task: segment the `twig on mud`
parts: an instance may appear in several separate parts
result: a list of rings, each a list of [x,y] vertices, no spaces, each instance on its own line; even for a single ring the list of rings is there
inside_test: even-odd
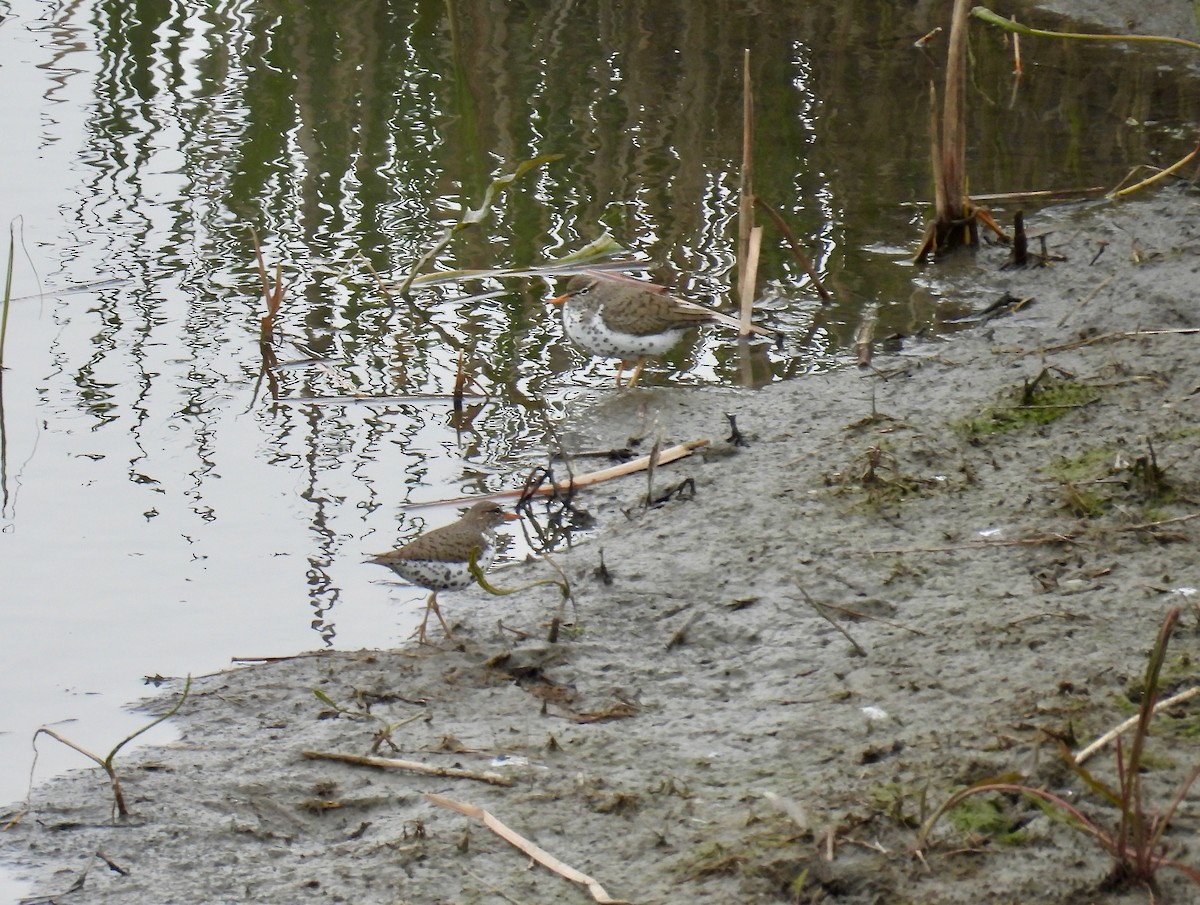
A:
[[[1043,355],[1049,353],[1073,350],[1078,348],[1103,342],[1112,342],[1158,335],[1184,335],[1200,333],[1200,328],[1166,328],[1164,329],[1121,331],[1102,334],[1053,346],[1043,347],[1022,352],[1023,355]]]
[[[1029,621],[1045,618],[1059,618],[1069,621],[1084,618],[1078,614],[1067,612],[1041,612],[1037,613],[1029,614],[1010,620],[1007,624],[1011,627]]]
[[[440,766],[405,760],[331,752],[303,751],[302,756],[308,759],[329,760],[379,768],[408,770],[426,775],[473,780],[501,786],[513,786],[514,780],[510,777],[495,773]]]
[[[696,622],[700,615],[698,611],[693,611],[677,629],[673,633],[665,646],[665,650],[670,651],[686,642],[686,635],[691,626]]]
[[[510,828],[485,809],[432,793],[426,793],[426,798],[433,804],[455,811],[480,822],[498,836],[538,863],[572,882],[585,886],[595,902],[601,905],[631,905],[625,901],[612,898],[596,880],[571,867]]]
[[[899,555],[917,553],[932,553],[955,552],[993,547],[1030,546],[1075,542],[1076,534],[1061,533],[1029,538],[1010,540],[984,540],[942,547],[912,548],[899,548],[853,551],[848,552],[871,556],[880,555]]]
[[[1187,515],[1170,518],[1152,522],[1143,523],[1121,527],[1117,530],[1124,532],[1147,530],[1152,530],[1156,528],[1171,524],[1176,524],[1192,520],[1200,517],[1200,513],[1193,513]]]
[[[315,650],[286,655],[273,656],[269,655],[261,656],[235,656],[230,658],[230,663],[255,664],[260,664],[293,661],[313,657],[323,657],[328,656],[328,652],[323,650]],[[225,670],[223,670],[200,677],[206,677],[219,674]]]
[[[834,610],[850,617],[873,621],[906,631],[919,636],[926,637],[927,633],[917,629],[910,627],[901,623],[853,610],[833,604],[825,603],[823,607]]]
[[[1086,305],[1103,289],[1113,280],[1114,275],[1109,275],[1084,296],[1077,304],[1075,309],[1068,310],[1059,321],[1056,326],[1063,327],[1072,314],[1076,313],[1079,309]]]
[[[1136,726],[1141,716],[1140,712],[1109,731],[1081,750],[1073,756],[1075,764],[1082,764],[1100,749],[1123,733]],[[1152,712],[1156,714],[1162,710],[1184,702],[1200,695],[1200,686],[1195,686],[1168,698],[1157,702],[1154,706]]]
[[[824,606],[813,599],[802,586],[800,592],[812,608],[824,619],[828,622],[849,641],[858,655],[866,658],[867,652],[849,633],[843,626],[839,623],[825,610]]]

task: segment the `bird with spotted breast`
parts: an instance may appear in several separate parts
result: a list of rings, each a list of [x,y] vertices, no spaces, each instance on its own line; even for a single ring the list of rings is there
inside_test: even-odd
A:
[[[563,329],[573,342],[594,356],[621,359],[616,381],[619,388],[627,362],[637,360],[626,387],[634,387],[647,357],[664,355],[683,339],[688,330],[708,322],[738,328],[737,319],[698,304],[673,297],[664,287],[623,276],[591,271],[585,271],[570,278],[563,294],[552,299],[551,304],[561,305]],[[753,332],[768,333],[772,331],[755,326]]]
[[[489,569],[496,552],[495,528],[505,522],[519,519],[518,515],[507,512],[494,501],[483,501],[473,505],[454,523],[425,532],[399,548],[371,557],[367,562],[385,566],[407,581],[430,590],[424,617],[416,633],[419,643],[426,643],[426,626],[430,611],[436,615],[447,638],[454,638],[436,603],[439,591],[463,590],[476,581],[470,567],[473,558],[481,570]]]

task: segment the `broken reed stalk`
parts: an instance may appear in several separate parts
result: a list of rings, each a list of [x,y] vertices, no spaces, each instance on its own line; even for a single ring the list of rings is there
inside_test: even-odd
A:
[[[464,352],[459,350],[457,362],[457,370],[455,383],[453,393],[453,410],[457,416],[463,413],[464,395],[467,379],[464,362]]]
[[[480,822],[495,834],[533,860],[562,877],[585,887],[598,905],[631,905],[623,900],[612,898],[598,881],[568,865],[536,844],[517,833],[485,809],[432,793],[426,793],[426,797],[432,804],[455,811]]]
[[[749,338],[753,333],[752,313],[755,296],[756,279],[762,241],[763,227],[756,225],[750,231],[748,243],[745,266],[746,273],[750,276],[742,283],[739,304],[739,335],[744,339]]]
[[[876,310],[873,306],[865,309],[855,336],[855,343],[856,363],[859,368],[866,368],[870,366],[873,355],[873,349],[874,335],[877,318]]]
[[[942,155],[943,207],[937,211],[937,218],[946,230],[952,229],[955,221],[961,221],[966,215],[965,201],[967,190],[965,166],[966,150],[966,59],[968,7],[970,0],[956,0],[950,31],[946,74],[941,147]],[[973,245],[977,236],[973,235],[964,244]]]
[[[1200,328],[1191,327],[1143,330],[1123,331],[1102,334],[1052,346],[1033,349],[1021,354],[1026,355],[1041,355],[1070,350],[1099,343],[1138,339],[1142,337],[1164,335],[1191,335],[1200,333]]]
[[[663,437],[661,432],[654,442],[648,456],[648,463],[646,468],[647,480],[647,493],[643,504],[643,508],[648,508],[654,505],[654,480],[658,462],[662,447]]]
[[[936,86],[931,81],[930,86],[930,129],[931,163],[934,186],[935,223],[928,226],[928,232],[936,229],[937,221],[946,207],[945,181],[943,177],[943,159],[941,150],[942,142],[938,127],[937,112],[940,108]],[[927,245],[932,235],[925,240]]]
[[[755,230],[754,216],[753,167],[753,135],[754,123],[753,94],[750,67],[751,52],[748,47],[744,50],[743,67],[743,152],[739,183],[737,262],[738,275],[737,293],[742,314],[739,327],[742,336],[749,335],[749,317],[747,298],[752,303],[757,277],[757,253],[751,258],[752,237]]]
[[[473,780],[499,786],[513,786],[515,781],[512,777],[486,771],[475,771],[405,760],[335,752],[323,752],[307,750],[301,752],[302,757],[312,760],[327,760],[382,769],[403,770],[438,777]]]
[[[1013,34],[1013,52],[1014,66],[1013,73],[1019,80],[1023,75],[1023,66],[1021,57],[1020,38],[1020,34]],[[1015,16],[1011,18],[1015,21]]]
[[[647,469],[650,465],[651,457],[647,455],[607,468],[581,475],[577,475],[549,484],[544,484],[532,489],[520,488],[496,492],[485,497],[474,496],[412,504],[407,508],[415,508],[477,502],[483,499],[502,499],[523,496],[544,496],[556,493],[568,493],[609,480]],[[657,456],[655,462],[656,467],[670,463],[690,455],[694,450],[710,445],[708,438],[679,444],[661,451]]]
[[[272,399],[279,400],[279,386],[276,371],[278,359],[274,344],[275,320],[280,310],[286,286],[281,280],[281,266],[277,263],[275,271],[275,280],[272,286],[256,230],[251,225],[250,230],[253,241],[257,265],[266,309],[266,313],[260,320],[260,333],[259,342],[261,362],[259,374],[254,389],[253,398],[257,398],[258,392],[266,378]]]
[[[978,224],[980,219],[1004,239],[1004,234],[985,211],[975,208],[967,194],[966,159],[966,83],[968,11],[969,0],[955,0],[949,40],[940,136],[937,123],[938,102],[936,89],[931,83],[931,161],[934,179],[935,213],[933,222],[928,225],[921,247],[914,258],[914,262],[924,262],[930,255],[960,247],[974,247],[978,245]]]

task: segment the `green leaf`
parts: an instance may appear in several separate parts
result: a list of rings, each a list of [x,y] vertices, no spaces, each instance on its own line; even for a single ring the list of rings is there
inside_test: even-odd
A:
[[[341,711],[343,709],[338,705],[326,694],[320,690],[316,688],[312,689],[314,695],[321,701],[335,710]]]

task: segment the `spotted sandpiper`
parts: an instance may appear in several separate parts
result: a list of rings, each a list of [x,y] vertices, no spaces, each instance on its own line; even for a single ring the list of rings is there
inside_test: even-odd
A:
[[[482,501],[469,508],[458,521],[422,534],[400,548],[374,556],[366,561],[387,567],[406,580],[431,591],[422,622],[416,633],[419,643],[425,643],[426,625],[431,610],[437,617],[447,638],[454,638],[437,605],[438,591],[466,589],[475,581],[470,566],[473,557],[481,570],[486,570],[492,563],[496,550],[495,528],[506,521],[518,520],[519,516],[505,511],[494,501]]]
[[[567,283],[563,294],[550,301],[561,306],[564,330],[572,340],[590,354],[600,357],[619,358],[621,362],[616,379],[618,387],[627,362],[637,360],[626,387],[634,387],[647,357],[664,355],[681,340],[689,329],[705,323],[716,323],[737,327],[736,319],[697,304],[671,296],[664,287],[626,277],[594,272],[585,272],[574,276]],[[756,332],[770,332],[755,327]]]

